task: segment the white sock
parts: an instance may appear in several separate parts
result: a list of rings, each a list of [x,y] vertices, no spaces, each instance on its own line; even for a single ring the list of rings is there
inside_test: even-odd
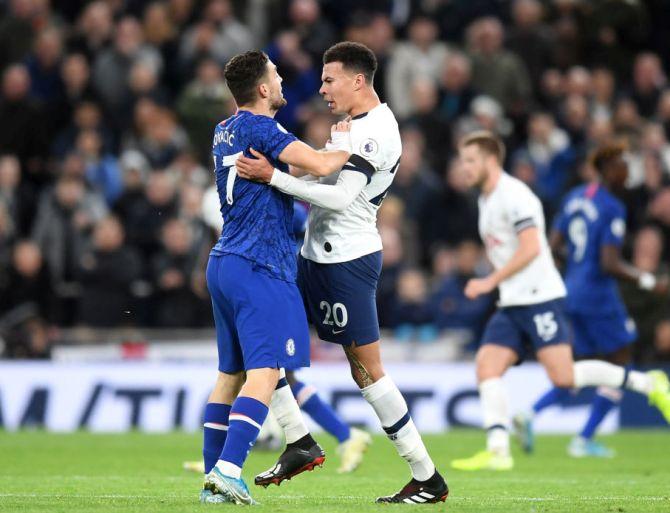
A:
[[[218,460],[216,466],[224,475],[238,479],[241,477],[241,473],[242,471],[241,467],[227,461],[222,460]]]
[[[309,433],[304,421],[298,405],[288,384],[285,379],[285,372],[281,368],[278,387],[273,394],[270,405],[270,409],[284,432],[287,444],[295,442]]]
[[[574,363],[574,384],[575,388],[581,388],[589,386],[606,386],[614,388],[621,387],[625,376],[625,369],[607,362],[595,360],[585,360]]]
[[[629,389],[645,395],[650,394],[652,387],[652,381],[646,374],[641,372],[632,370],[626,375],[626,370],[622,367],[607,362],[594,360],[586,360],[574,363],[574,384],[576,388],[581,388],[589,386],[605,386],[615,388],[619,388],[623,386]]]
[[[389,438],[395,446],[400,456],[407,461],[411,469],[413,478],[419,481],[427,481],[435,472],[435,466],[427,451],[419,433],[409,415],[407,405],[402,395],[389,376],[385,376],[373,384],[361,390],[363,396],[373,408]]]
[[[490,378],[480,383],[479,388],[480,400],[483,412],[483,426],[487,431],[487,450],[502,456],[510,456],[509,431],[509,415],[507,394],[501,378]]]
[[[649,395],[653,389],[653,381],[646,373],[634,370],[630,370],[627,375],[624,386],[626,388],[644,395]]]

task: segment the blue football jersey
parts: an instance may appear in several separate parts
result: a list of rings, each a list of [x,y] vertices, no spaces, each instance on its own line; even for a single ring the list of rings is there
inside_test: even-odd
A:
[[[274,277],[291,282],[296,282],[296,265],[293,229],[293,198],[266,184],[257,183],[238,177],[234,165],[240,154],[250,156],[249,147],[264,154],[275,167],[283,171],[288,171],[288,166],[278,160],[279,155],[296,137],[288,132],[272,118],[243,110],[239,111],[217,126],[214,133],[213,150],[217,189],[224,223],[221,236],[211,252],[212,255],[234,254],[255,262],[260,270]]]
[[[563,234],[568,246],[568,258],[565,279],[567,290],[567,306],[569,311],[588,313],[625,312],[616,280],[601,268],[601,248],[607,245],[621,246],[625,235],[625,207],[618,199],[599,184],[590,184],[574,188],[567,196],[560,211],[554,221],[554,228]]]

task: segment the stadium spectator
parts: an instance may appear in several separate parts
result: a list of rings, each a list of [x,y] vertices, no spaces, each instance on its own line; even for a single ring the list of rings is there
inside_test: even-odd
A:
[[[465,115],[470,111],[470,105],[477,94],[471,83],[472,73],[470,60],[466,55],[460,52],[454,51],[448,54],[439,82],[440,90],[439,113],[447,122],[452,122]]]
[[[229,0],[209,0],[206,4],[202,17],[196,25],[186,30],[181,39],[179,52],[181,72],[188,76],[192,75],[196,64],[202,57],[211,57],[223,64],[236,54],[251,49],[255,43],[254,37],[250,30],[236,19]]]
[[[408,42],[398,42],[391,53],[386,80],[386,85],[389,103],[397,118],[401,120],[405,119],[413,113],[412,104],[406,100],[411,97],[412,84],[415,80],[428,78],[437,81],[440,77],[448,51],[447,45],[437,39],[438,35],[438,27],[434,20],[423,16],[413,19],[408,28]]]
[[[278,67],[283,80],[282,89],[284,97],[288,103],[285,107],[280,110],[275,117],[287,130],[296,131],[301,120],[300,105],[316,95],[320,85],[320,72],[317,68],[318,61],[314,61],[311,55],[300,48],[300,36],[295,30],[287,30],[280,33],[271,43],[266,50],[269,57]]]
[[[66,325],[71,325],[76,304],[76,300],[80,293],[80,285],[77,281],[78,258],[87,246],[91,230],[95,224],[107,214],[107,209],[103,198],[94,192],[87,192],[83,180],[72,176],[64,176],[57,181],[54,189],[44,194],[39,203],[36,219],[33,228],[32,237],[39,247],[49,268],[56,296],[57,310],[54,321]]]
[[[433,261],[433,271],[437,280],[435,288],[431,296],[430,300],[435,316],[435,324],[438,329],[461,330],[466,331],[465,340],[476,345],[487,315],[493,306],[493,294],[481,296],[474,300],[468,300],[464,294],[464,287],[469,279],[484,275],[487,268],[479,245],[475,242],[466,240],[457,246],[455,250],[449,250],[443,247],[436,252]]]
[[[330,46],[336,42],[336,36],[331,26],[321,15],[319,3],[315,0],[291,0],[289,7],[289,20],[291,25],[299,37],[300,47],[309,54],[313,62],[320,63],[323,54]]]
[[[472,61],[473,85],[476,89],[498,101],[512,117],[518,117],[524,114],[529,107],[529,100],[532,96],[532,87],[527,70],[522,60],[515,54],[503,48],[504,34],[504,29],[500,21],[494,18],[483,18],[474,22],[468,29],[468,47]]]
[[[0,21],[0,71],[2,71],[10,64],[22,60],[28,53],[32,46],[34,34],[33,18],[35,15],[35,10],[33,2],[29,0],[10,0],[8,11]]]
[[[188,224],[178,219],[169,219],[162,228],[162,250],[153,258],[152,265],[154,276],[155,297],[154,320],[157,327],[193,327],[202,326],[204,319],[210,317],[208,297],[204,280],[204,274],[201,269],[196,269],[196,265],[200,264],[197,253],[193,251],[193,234]]]
[[[9,264],[3,271],[0,280],[0,317],[7,315],[10,311],[20,308],[30,311],[30,315],[38,316],[43,319],[49,319],[51,315],[51,306],[52,286],[48,270],[43,261],[42,255],[36,244],[28,240],[20,240],[14,245]]]
[[[85,165],[85,175],[88,185],[94,190],[100,193],[111,207],[122,192],[122,181],[121,172],[118,165],[117,160],[113,155],[103,153],[103,144],[100,135],[94,130],[82,130],[77,137],[76,146],[76,150],[84,161]]]
[[[86,5],[77,22],[76,27],[72,32],[67,45],[70,52],[84,54],[89,62],[93,61],[99,52],[105,50],[112,41],[115,26],[114,25],[112,10],[109,3],[102,0],[97,0]]]
[[[407,120],[406,126],[415,125],[420,129],[426,140],[425,148],[429,165],[435,169],[444,169],[450,154],[452,137],[450,125],[440,114],[437,109],[438,101],[438,90],[436,82],[431,78],[420,78],[413,82],[411,90],[412,115]]]
[[[476,199],[472,192],[468,189],[459,160],[455,156],[450,162],[445,173],[443,184],[439,189],[435,189],[422,206],[419,216],[419,228],[418,232],[420,248],[421,262],[424,266],[430,262],[433,252],[439,247],[449,244],[457,244],[465,240],[474,240],[478,238],[477,225]]]
[[[512,4],[511,12],[513,24],[506,33],[505,47],[520,57],[527,69],[535,90],[538,90],[544,69],[553,63],[553,55],[554,39],[551,30],[543,22],[543,5],[537,0],[515,0]]]
[[[49,102],[55,100],[61,93],[63,86],[59,69],[61,62],[63,47],[62,35],[58,29],[51,27],[38,33],[34,46],[34,51],[26,58],[26,66],[31,78],[31,96],[35,99],[42,102]]]
[[[142,195],[137,195],[136,187],[141,187],[141,182],[131,173],[138,173],[138,167],[126,171],[126,195],[122,197],[123,202],[119,207],[128,242],[139,250],[145,260],[149,261],[160,248],[160,232],[165,222],[169,219],[176,216],[178,208],[175,179],[170,173],[162,171],[153,171],[148,178]]]
[[[428,291],[428,285],[425,277],[419,269],[408,268],[401,271],[398,277],[396,302],[393,309],[394,329],[394,335],[398,340],[406,342],[432,342],[437,336],[437,330],[434,320],[434,312],[429,302]]]
[[[656,55],[652,53],[641,53],[635,59],[633,70],[633,81],[630,95],[637,107],[638,112],[645,117],[650,117],[655,114],[659,99],[663,89],[666,84],[666,76],[663,70],[660,58]]]
[[[513,167],[518,159],[522,159],[533,168],[533,180],[529,184],[545,205],[545,209],[552,213],[559,206],[561,198],[572,180],[571,172],[576,156],[567,133],[557,126],[552,114],[544,112],[535,112],[529,117],[526,142],[512,156]]]
[[[654,345],[656,338],[656,328],[659,323],[667,319],[670,308],[670,298],[660,298],[642,290],[632,284],[622,282],[620,285],[623,298],[637,327],[638,333],[638,342],[634,347],[634,358],[637,363],[649,363],[655,360],[655,352]],[[664,243],[662,232],[651,226],[645,226],[634,237],[632,260],[633,265],[646,272],[655,273],[666,271],[667,267],[662,261],[662,255]]]
[[[142,61],[146,62],[157,70],[161,70],[162,60],[160,55],[155,48],[145,44],[141,25],[135,18],[126,17],[118,22],[114,35],[114,42],[113,46],[98,53],[95,59],[93,69],[93,83],[96,91],[104,101],[109,113],[118,125],[122,121],[119,115],[119,109],[129,102],[130,93],[128,79],[130,71],[135,63]]]
[[[27,178],[33,178],[37,183],[43,180],[42,171],[47,148],[42,109],[29,95],[30,91],[30,78],[25,65],[15,64],[8,67],[4,72],[2,78],[2,95],[0,99],[0,120],[11,120],[11,124],[4,121],[0,127],[0,153],[11,153],[16,155],[20,160],[22,167],[28,174]]]
[[[78,262],[77,277],[81,286],[76,323],[87,326],[111,328],[130,324],[135,316],[131,295],[131,284],[141,276],[142,271],[140,258],[133,249],[124,246],[124,230],[119,220],[113,217],[105,217],[94,226],[91,247],[81,255]]]
[[[213,128],[217,123],[231,115],[235,108],[232,96],[223,79],[221,67],[218,62],[210,58],[205,58],[197,67],[195,79],[187,84],[177,101],[176,108],[190,142],[196,147],[199,160],[204,163],[210,161],[211,145],[210,137],[213,132]]]
[[[440,188],[440,182],[437,169],[433,169],[429,167],[425,157],[426,153],[426,142],[422,133],[417,128],[407,127],[401,132],[403,151],[398,168],[396,177],[389,192],[401,200],[405,207],[406,220],[413,224],[413,230],[419,225],[419,216],[424,206],[432,195],[434,190]]]
[[[6,229],[11,228],[11,236],[26,236],[29,231],[33,215],[33,198],[28,188],[23,184],[21,184],[21,170],[19,161],[15,156],[11,155],[0,156],[0,208],[3,208],[6,218]]]

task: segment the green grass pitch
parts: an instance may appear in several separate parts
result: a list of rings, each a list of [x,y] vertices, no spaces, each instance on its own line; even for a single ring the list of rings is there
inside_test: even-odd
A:
[[[427,506],[378,506],[372,503],[376,496],[396,491],[408,478],[408,468],[396,455],[390,443],[382,437],[376,437],[361,468],[353,475],[337,475],[333,440],[323,434],[319,437],[330,457],[323,468],[267,489],[253,487],[254,496],[262,504],[253,511],[278,513],[323,512],[359,512],[397,510],[401,508],[425,508],[431,511],[470,512],[600,512],[605,513],[670,512],[670,431],[648,431],[624,432],[604,439],[619,452],[614,460],[573,460],[565,455],[566,437],[539,437],[537,454],[531,457],[516,453],[516,468],[510,472],[496,473],[490,472],[466,473],[448,470],[451,458],[469,455],[483,445],[483,434],[475,431],[453,431],[442,435],[426,436],[426,442],[437,464],[447,477],[451,490],[447,503]],[[98,512],[150,513],[155,512],[201,512],[207,509],[234,507],[230,505],[201,505],[196,501],[202,477],[181,470],[181,461],[198,458],[200,450],[200,436],[191,434],[150,435],[137,433],[122,435],[98,435],[82,433],[64,435],[30,432],[16,434],[0,433],[0,511],[13,513]],[[274,462],[276,453],[253,452],[244,471],[247,481]]]

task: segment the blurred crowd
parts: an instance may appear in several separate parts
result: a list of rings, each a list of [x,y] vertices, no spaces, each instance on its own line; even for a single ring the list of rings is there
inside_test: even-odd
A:
[[[318,96],[322,52],[338,40],[354,40],[367,44],[380,60],[375,87],[400,120],[404,151],[395,182],[379,213],[379,225],[384,244],[384,267],[378,294],[380,322],[399,339],[429,343],[447,331],[461,334],[464,342],[474,342],[496,298],[467,301],[462,292],[466,280],[489,271],[477,234],[476,195],[465,186],[453,142],[470,130],[484,128],[500,133],[508,147],[506,169],[530,185],[542,201],[550,221],[567,189],[593,176],[585,157],[598,142],[617,137],[627,140],[630,175],[627,197],[629,234],[625,252],[640,269],[665,272],[670,252],[670,91],[665,72],[670,69],[670,3],[661,0],[39,0],[0,0],[0,331],[6,357],[47,357],[54,327],[91,326],[207,327],[212,323],[204,273],[208,252],[221,227],[209,153],[214,125],[236,110],[221,71],[230,56],[251,48],[263,48],[279,68],[288,104],[276,119],[311,145],[323,147],[332,119]],[[670,300],[660,300],[626,285],[621,290],[639,326],[638,362],[670,360]]]

